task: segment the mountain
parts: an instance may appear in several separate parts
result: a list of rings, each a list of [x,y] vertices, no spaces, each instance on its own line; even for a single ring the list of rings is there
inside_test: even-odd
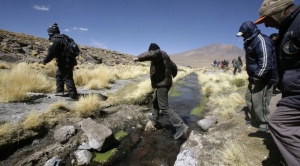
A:
[[[228,60],[230,63],[234,58],[235,60],[239,56],[243,57],[245,53],[242,49],[234,45],[226,44],[212,44],[207,46],[187,51],[180,53],[170,55],[172,60],[177,64],[179,65],[195,67],[199,68],[201,67],[210,66],[211,62],[215,60],[221,61],[222,60]]]
[[[32,62],[38,62],[46,56],[49,45],[49,40],[45,38],[36,37],[34,36],[21,33],[17,33],[1,29],[0,30],[0,61],[13,62],[25,62],[23,61]],[[87,63],[96,64],[103,64],[112,66],[118,64],[134,64],[132,61],[133,56],[128,54],[122,53],[116,51],[79,45],[81,52],[80,56],[77,59],[78,64],[83,64]]]

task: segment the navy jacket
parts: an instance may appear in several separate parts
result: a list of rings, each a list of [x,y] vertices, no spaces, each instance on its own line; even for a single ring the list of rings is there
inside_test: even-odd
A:
[[[280,23],[279,34],[278,38],[276,41],[276,49],[278,57],[279,79],[279,84],[281,88],[282,94],[282,99],[277,104],[297,109],[300,109],[300,13],[300,6],[295,11],[288,16]]]
[[[273,84],[277,82],[276,69],[276,59],[275,48],[273,43],[271,39],[267,36],[261,33],[257,26],[252,23],[250,21],[243,24],[244,28],[244,32],[248,34],[249,36],[248,38],[244,40],[244,47],[246,54],[246,68],[249,78],[249,82],[253,82],[254,78],[258,79],[263,83],[269,84]]]

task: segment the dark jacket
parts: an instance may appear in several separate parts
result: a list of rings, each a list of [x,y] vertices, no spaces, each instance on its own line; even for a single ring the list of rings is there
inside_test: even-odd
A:
[[[150,72],[150,74],[151,84],[153,88],[164,87],[171,87],[172,85],[172,74],[174,78],[175,77],[177,73],[177,68],[176,64],[172,61],[171,60],[167,53],[159,49],[157,50],[149,51],[141,54],[139,55],[138,56],[139,61],[151,61]]]
[[[298,109],[300,109],[300,13],[300,6],[295,11],[285,18],[280,24],[279,35],[276,41],[276,50],[278,57],[277,62],[278,60],[279,86],[282,92],[282,96],[283,98],[279,101],[278,105],[282,105]]]
[[[64,56],[64,47],[62,39],[62,35],[60,34],[55,34],[49,38],[49,45],[48,52],[46,56],[43,61],[45,64],[49,62],[53,59],[55,58],[58,67],[74,67],[76,64],[76,58],[70,59],[66,56]]]
[[[276,76],[273,75],[273,69],[275,72],[276,68],[276,60],[275,62],[276,57],[274,45],[269,37],[261,33],[259,29],[251,22],[246,22],[245,26],[247,30],[247,32],[249,36],[244,42],[244,47],[246,54],[246,68],[249,78],[249,82],[253,82],[254,78],[258,79],[262,82],[268,84],[274,84],[276,81]]]

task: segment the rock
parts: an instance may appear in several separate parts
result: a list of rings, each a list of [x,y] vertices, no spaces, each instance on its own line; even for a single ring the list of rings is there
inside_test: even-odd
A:
[[[64,126],[55,131],[54,135],[54,139],[57,141],[61,143],[64,143],[68,141],[68,139],[74,135],[75,135],[75,133],[76,131],[74,126]]]
[[[215,124],[218,122],[218,118],[214,116],[213,117],[209,117],[205,119],[203,119],[197,122],[198,125],[202,130],[207,131]]]
[[[91,148],[89,144],[84,142],[78,147],[78,150],[90,150]]]
[[[62,164],[62,160],[57,157],[59,156],[55,156],[53,157],[47,161],[44,165],[45,166],[61,166]]]
[[[180,152],[177,157],[176,162],[175,160],[174,166],[195,166],[200,165],[196,158],[194,153],[193,152],[188,150],[183,150],[185,151]]]
[[[78,166],[79,165],[87,165],[89,164],[91,159],[92,159],[92,153],[87,150],[77,150],[79,151],[75,151],[74,154],[76,158]]]
[[[89,143],[90,147],[98,151],[100,151],[107,148],[112,144],[115,139],[111,130],[106,126],[102,124],[100,124],[96,122],[90,118],[87,118],[78,123],[78,124],[87,136],[89,140]]]

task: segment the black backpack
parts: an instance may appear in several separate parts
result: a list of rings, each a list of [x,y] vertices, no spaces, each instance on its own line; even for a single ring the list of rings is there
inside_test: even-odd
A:
[[[63,55],[66,56],[71,59],[75,58],[80,54],[80,50],[78,46],[74,40],[66,35],[62,34],[61,36],[62,40],[62,44],[64,45]]]

